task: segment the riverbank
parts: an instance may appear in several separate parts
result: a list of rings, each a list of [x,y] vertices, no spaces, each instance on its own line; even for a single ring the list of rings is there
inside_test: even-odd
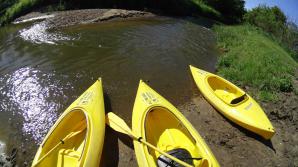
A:
[[[297,146],[298,142],[297,129],[297,122],[298,118],[297,113],[297,96],[290,94],[281,94],[281,100],[276,103],[260,103],[276,130],[276,133],[271,140],[266,141],[257,135],[244,129],[228,120],[217,111],[200,95],[190,101],[190,102],[178,107],[198,131],[208,144],[215,155],[221,166],[253,166],[257,167],[270,166],[297,166],[298,158],[297,154],[298,150]]]
[[[221,166],[225,167],[236,166],[252,166],[256,167],[273,166],[297,166],[298,158],[297,154],[298,150],[297,143],[298,145],[297,124],[297,103],[298,98],[293,93],[285,94],[280,94],[281,100],[275,103],[262,102],[260,103],[274,127],[276,131],[276,133],[271,140],[265,140],[261,137],[235,124],[224,117],[209,104],[202,96],[194,83],[193,82],[192,90],[195,96],[185,103],[177,106],[177,107],[192,124],[204,139],[216,157]],[[137,166],[136,158],[134,154],[133,145],[130,139],[123,135],[120,135],[109,128],[107,128],[106,139],[109,139],[106,144],[103,153],[104,161],[102,166],[121,166],[126,167]],[[111,152],[111,147],[107,147],[112,143],[118,146],[112,147],[120,151]]]
[[[90,2],[56,1],[46,2],[35,0],[28,0],[12,1],[4,0],[0,5],[0,26],[8,24],[18,17],[25,14],[29,13],[33,11],[45,11],[49,12],[54,11],[68,11],[78,9],[94,9],[98,8],[102,9],[107,8],[128,9],[132,10],[145,11],[149,10],[152,11],[157,11],[169,15],[189,16],[194,14],[201,15],[217,19],[223,19],[222,14],[216,10],[211,6],[207,5],[206,2],[196,0],[184,1],[183,0],[171,1],[155,2],[143,0],[138,2],[132,1],[126,1],[96,2],[98,1]]]
[[[75,25],[88,24],[103,22],[114,20],[128,19],[137,18],[151,17],[155,16],[153,13],[141,11],[132,10],[114,9],[86,9],[82,10],[60,11],[43,13],[41,12],[32,12],[16,19],[12,22],[15,24],[27,22],[38,21],[44,21],[50,29],[51,28],[59,28],[73,26]]]
[[[224,118],[219,114],[213,115],[216,111],[208,105],[205,104],[206,108],[202,108],[200,113],[204,113],[204,117],[212,117],[206,122],[208,126],[201,125],[197,126],[198,131],[206,134],[206,139],[211,146],[219,160],[223,166],[297,166],[298,158],[298,139],[297,133],[298,111],[298,97],[297,93],[298,87],[298,76],[297,63],[285,49],[271,36],[253,26],[245,25],[228,26],[222,25],[218,25],[213,28],[217,37],[217,44],[221,53],[218,60],[217,67],[217,73],[232,81],[242,88],[256,99],[263,108],[276,130],[276,133],[271,140],[265,141],[258,136],[238,126]],[[194,107],[198,102],[201,106],[204,100],[195,100],[189,104],[194,103]],[[192,123],[201,122],[193,119]],[[189,116],[190,121],[194,116]],[[225,155],[229,155],[228,159]]]

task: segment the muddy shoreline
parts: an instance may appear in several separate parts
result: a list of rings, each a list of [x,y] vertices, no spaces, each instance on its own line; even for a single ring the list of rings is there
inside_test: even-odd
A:
[[[276,130],[276,133],[271,140],[266,140],[259,136],[241,127],[227,119],[212,107],[197,90],[193,90],[198,92],[190,101],[177,107],[199,132],[216,157],[221,166],[226,167],[235,166],[240,167],[253,166],[257,167],[272,166],[291,167],[298,166],[298,146],[297,109],[297,96],[292,93],[284,94],[280,94],[281,100],[276,103],[260,103]],[[136,158],[134,154],[133,145],[129,138],[113,131],[107,128],[106,139],[111,139],[107,141],[108,145],[117,143],[114,149],[118,150],[112,153],[111,150],[106,144],[103,153],[104,161],[102,166],[122,166],[126,167],[137,166]],[[115,161],[106,161],[110,159]]]
[[[254,166],[258,167],[269,166],[298,166],[298,147],[297,122],[298,118],[297,113],[297,105],[298,97],[293,93],[289,93],[285,94],[280,94],[280,101],[273,103],[260,103],[276,130],[276,133],[271,140],[265,140],[259,136],[243,128],[228,120],[212,107],[201,95],[193,99],[188,103],[178,107],[198,131],[208,144],[215,155],[221,166]]]

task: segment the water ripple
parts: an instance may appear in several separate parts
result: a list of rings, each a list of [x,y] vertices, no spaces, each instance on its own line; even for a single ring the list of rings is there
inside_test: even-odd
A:
[[[19,31],[19,36],[23,39],[27,41],[31,41],[33,43],[40,44],[44,43],[49,44],[57,44],[57,42],[62,41],[69,41],[77,39],[75,38],[56,31],[54,32],[50,32],[48,31],[49,27],[45,21],[33,25],[30,27]]]

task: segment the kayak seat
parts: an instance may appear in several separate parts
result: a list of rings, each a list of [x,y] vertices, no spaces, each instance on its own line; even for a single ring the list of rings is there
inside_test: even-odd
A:
[[[196,146],[196,142],[193,138],[188,130],[182,122],[173,114],[165,108],[159,107],[155,107],[148,112],[146,116],[145,125],[146,136],[145,137],[147,142],[148,142],[160,149],[166,152],[169,151],[173,152],[174,154],[177,152],[186,152],[190,155],[183,157],[187,157],[191,158],[191,156],[200,157],[198,149]],[[163,158],[160,153],[152,149],[147,150],[157,164],[159,158]],[[192,161],[191,159],[190,163],[191,162],[198,164],[200,162]],[[186,151],[180,151],[184,149]]]
[[[228,104],[230,104],[230,103],[234,98],[235,100],[235,94],[229,92],[229,91],[222,89],[216,89],[214,92],[217,97],[218,97],[223,101]]]
[[[241,102],[246,99],[246,94],[245,94],[241,96],[236,98],[231,101],[231,104],[237,104]]]
[[[193,157],[192,159],[191,155],[188,150],[187,150],[183,148],[179,148],[168,151],[167,153],[183,161],[193,166],[194,166],[193,161]],[[183,166],[176,162],[170,159],[163,155],[160,155],[157,160],[158,167],[183,167]]]
[[[245,100],[245,92],[243,92],[243,91],[232,84],[219,77],[212,76],[208,78],[208,83],[211,88],[216,96],[220,99],[225,103],[231,105],[236,104],[242,101],[243,100]]]
[[[58,161],[57,166],[62,167],[73,166],[77,166],[79,161],[80,155],[80,153],[74,150],[70,149],[60,149],[59,152],[58,157]]]
[[[223,101],[228,104],[237,104],[241,102],[246,99],[246,94],[241,95],[239,96],[240,95],[237,96],[236,94],[228,92],[227,90],[218,89],[214,91],[215,95],[221,99]]]

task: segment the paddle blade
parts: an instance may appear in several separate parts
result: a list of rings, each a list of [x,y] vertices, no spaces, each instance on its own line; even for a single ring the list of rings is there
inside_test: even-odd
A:
[[[133,137],[132,131],[131,130],[127,124],[126,125],[125,121],[118,116],[112,112],[108,112],[110,113],[106,114],[106,124],[108,125],[114,130],[118,132],[126,134],[132,137]]]

